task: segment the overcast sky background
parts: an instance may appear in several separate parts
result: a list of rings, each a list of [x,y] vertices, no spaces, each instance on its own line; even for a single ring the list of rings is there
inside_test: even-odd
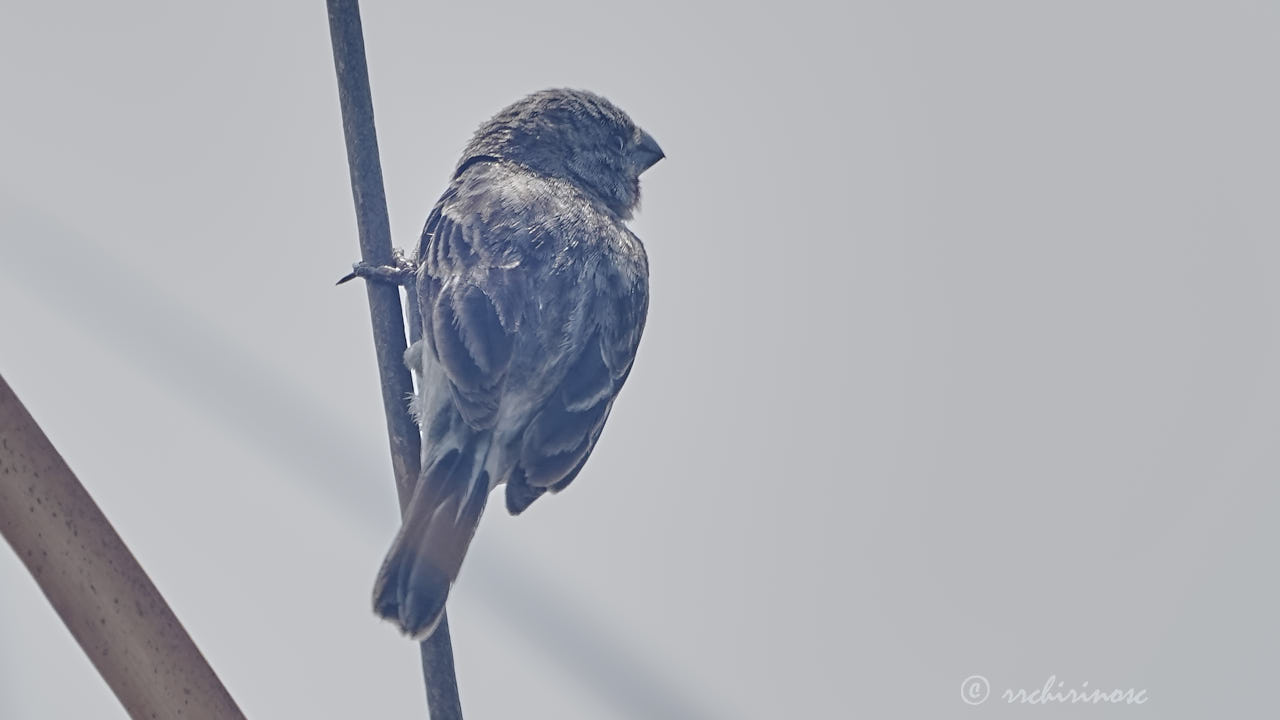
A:
[[[365,33],[395,242],[410,247],[472,130],[523,93],[555,85],[588,88],[610,97],[659,140],[669,157],[645,175],[643,210],[632,225],[650,251],[652,305],[638,361],[594,456],[573,488],[513,520],[492,503],[450,604],[463,703],[469,718],[1236,717],[1271,708],[1280,659],[1280,590],[1275,571],[1280,435],[1280,205],[1280,5],[1263,2],[949,3],[365,3]],[[250,718],[425,717],[417,649],[371,615],[368,593],[397,520],[364,291],[332,284],[358,254],[324,3],[313,2],[25,3],[7,7],[0,33],[0,370],[104,509]],[[125,717],[13,553],[0,547],[0,718]],[[1038,689],[1052,674],[1072,687],[1147,689],[1143,707],[1010,707],[996,696],[1005,688]],[[961,681],[977,673],[989,678],[994,697],[976,710],[960,701]]]

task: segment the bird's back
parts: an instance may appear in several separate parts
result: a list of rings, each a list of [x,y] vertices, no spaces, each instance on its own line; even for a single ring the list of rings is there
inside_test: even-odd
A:
[[[424,318],[436,319],[442,302],[456,296],[461,285],[480,291],[489,306],[471,316],[490,315],[475,321],[473,334],[461,333],[462,347],[481,347],[480,358],[467,357],[453,363],[456,373],[432,372],[439,387],[430,389],[439,411],[425,414],[424,438],[442,435],[442,427],[458,423],[453,410],[473,429],[491,431],[495,437],[487,464],[493,486],[521,476],[520,459],[537,460],[539,447],[549,455],[588,454],[634,356],[647,308],[647,261],[642,244],[609,209],[569,182],[543,176],[511,162],[483,162],[466,168],[443,195],[429,219],[420,246],[419,299]],[[486,367],[485,348],[503,345],[511,342],[500,368]],[[548,446],[551,430],[568,431],[585,447],[561,448],[572,438],[562,437]],[[557,412],[564,392],[583,394],[568,412]],[[429,340],[454,333],[427,320]],[[441,362],[442,347],[429,341],[427,362]],[[547,488],[565,480],[571,467],[552,482],[544,476]],[[482,387],[473,396],[458,384]],[[447,346],[443,365],[450,365]],[[423,447],[427,455],[441,450]],[[534,468],[524,467],[524,479]]]

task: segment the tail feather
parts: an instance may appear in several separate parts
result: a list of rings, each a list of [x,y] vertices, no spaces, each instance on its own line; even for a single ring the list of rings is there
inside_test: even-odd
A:
[[[483,469],[483,453],[477,453],[477,438],[473,438],[461,450],[453,449],[438,458],[421,476],[402,526],[383,564],[375,583],[373,603],[376,614],[394,623],[407,635],[420,640],[430,635],[441,618],[451,585],[455,580],[486,504],[489,488],[489,476]]]

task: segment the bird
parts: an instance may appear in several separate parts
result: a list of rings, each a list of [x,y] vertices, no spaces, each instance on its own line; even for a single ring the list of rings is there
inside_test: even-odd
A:
[[[429,214],[413,260],[421,338],[404,353],[418,385],[410,407],[422,434],[421,471],[399,530],[378,573],[373,594],[374,612],[417,641],[428,637],[438,625],[491,491],[504,486],[507,512],[518,516],[544,494],[562,491],[579,475],[600,437],[614,403],[631,370],[645,324],[649,300],[647,255],[640,239],[626,226],[640,203],[640,175],[666,156],[656,141],[608,99],[585,90],[549,89],[528,95],[500,111],[477,129],[455,167],[450,183]]]

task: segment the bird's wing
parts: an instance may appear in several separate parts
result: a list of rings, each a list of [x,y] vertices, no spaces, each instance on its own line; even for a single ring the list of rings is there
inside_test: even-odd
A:
[[[576,350],[563,360],[567,366],[562,379],[536,411],[523,434],[518,465],[507,483],[507,506],[511,514],[519,514],[548,489],[555,493],[568,485],[581,470],[597,442],[614,401],[630,371],[644,327],[648,304],[647,269],[638,241],[624,228],[617,228],[624,247],[632,242],[637,253],[624,258],[611,251],[590,259],[583,275],[587,301],[573,346]]]
[[[430,634],[442,616],[445,603],[484,509],[492,485],[487,460],[498,432],[498,412],[515,356],[526,299],[523,277],[511,250],[519,246],[520,225],[494,220],[502,205],[489,202],[484,184],[476,187],[458,183],[447,192],[430,215],[418,251],[417,291],[424,343],[405,355],[418,372],[419,386],[415,409],[424,432],[421,472],[401,528],[375,581],[374,608],[379,615],[392,620],[418,640]]]
[[[444,371],[456,407],[469,426],[480,431],[493,427],[504,383],[511,362],[517,331],[527,296],[522,268],[494,249],[503,245],[502,230],[478,221],[467,222],[451,213],[446,197],[429,218],[419,250],[420,267],[418,285],[424,340]]]

